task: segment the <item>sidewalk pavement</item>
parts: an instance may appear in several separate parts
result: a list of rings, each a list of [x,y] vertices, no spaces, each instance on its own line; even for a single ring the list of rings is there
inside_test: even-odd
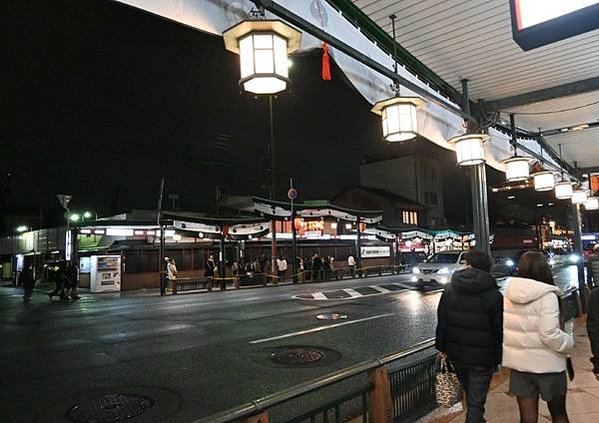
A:
[[[567,405],[568,415],[571,423],[582,423],[599,422],[599,383],[592,372],[592,365],[589,360],[591,353],[590,343],[586,329],[586,317],[577,319],[575,333],[575,347],[571,354],[575,373],[574,381],[568,383]],[[494,376],[489,394],[487,398],[485,418],[490,423],[502,422],[501,423],[519,422],[519,414],[516,399],[507,394],[509,383],[509,370],[503,369],[501,373]],[[461,404],[456,404],[450,409],[439,409],[418,421],[420,423],[465,423],[465,413]],[[540,399],[538,423],[550,423],[551,419],[546,403]]]

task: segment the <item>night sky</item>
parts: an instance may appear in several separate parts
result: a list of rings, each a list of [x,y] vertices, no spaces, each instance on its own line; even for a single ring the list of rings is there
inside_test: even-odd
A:
[[[73,209],[92,209],[102,214],[134,208],[155,209],[161,176],[166,177],[166,192],[179,194],[181,210],[213,211],[217,184],[225,194],[268,196],[268,100],[239,93],[238,56],[225,50],[222,38],[191,29],[115,2],[100,0],[58,0],[50,2],[2,2],[6,46],[2,76],[3,127],[0,153],[1,189],[6,207],[33,206],[58,207],[55,193],[73,194]],[[333,81],[321,80],[321,51],[294,56],[291,71],[293,90],[274,99],[277,182],[277,198],[283,200],[291,176],[301,199],[331,199],[346,186],[358,184],[359,166],[368,157],[389,157],[406,153],[411,147],[381,143],[380,118],[370,112],[371,105],[349,84],[333,62]],[[466,223],[468,214],[468,180],[455,164],[454,154],[425,141],[426,149],[438,158],[444,178],[446,216],[451,224]],[[489,169],[489,185],[496,185],[504,179],[503,174]],[[5,174],[12,173],[8,187],[5,181]]]
[[[161,177],[165,175],[167,192],[180,194],[181,207],[192,210],[213,208],[216,184],[226,193],[268,196],[269,175],[267,170],[268,116],[267,100],[240,94],[238,86],[238,57],[224,50],[222,38],[190,29],[117,3],[102,1],[60,1],[46,2],[15,2],[7,13],[10,38],[3,74],[5,109],[1,169],[12,174],[7,205],[38,204],[54,207],[56,192],[72,193],[74,206],[109,211],[118,185],[120,208],[154,208]],[[346,185],[357,183],[358,167],[367,151],[379,148],[379,118],[369,111],[370,106],[346,81],[335,67],[331,83],[320,80],[320,52],[295,57],[292,71],[293,91],[275,99],[275,128],[278,183],[277,198],[283,198],[289,176],[293,178],[302,198],[330,198]]]

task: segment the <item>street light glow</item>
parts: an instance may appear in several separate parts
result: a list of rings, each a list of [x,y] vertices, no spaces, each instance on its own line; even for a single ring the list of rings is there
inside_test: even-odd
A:
[[[28,227],[24,225],[23,225],[16,227],[16,231],[22,233],[22,232],[26,232],[28,229]]]
[[[91,218],[92,214],[91,212],[87,211],[85,211],[83,215],[83,217],[87,219]]]
[[[81,216],[79,214],[75,213],[70,216],[70,220],[74,222],[78,222],[80,220]]]

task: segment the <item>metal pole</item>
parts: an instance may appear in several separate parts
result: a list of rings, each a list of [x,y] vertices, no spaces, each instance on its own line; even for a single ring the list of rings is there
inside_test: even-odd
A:
[[[166,280],[165,257],[165,229],[164,225],[160,222],[160,239],[159,260],[160,282],[160,294],[165,296],[166,284]]]
[[[276,198],[276,182],[275,159],[275,147],[274,126],[273,95],[268,96],[269,120],[269,144],[270,158],[271,180],[270,199],[273,200]],[[271,222],[271,272],[276,272],[277,254],[276,227],[276,220],[272,219]]]
[[[225,245],[225,241],[224,226],[221,226],[221,235],[219,245],[219,277],[221,278],[220,283],[220,290],[226,290],[226,283],[225,276],[226,278],[225,257],[225,252],[226,254]]]
[[[471,175],[472,204],[473,212],[473,226],[476,243],[476,248],[490,256],[491,255],[490,246],[490,236],[488,212],[487,184],[486,179],[486,172],[485,163],[478,165],[472,166]],[[463,97],[462,104],[465,114],[470,115],[470,108],[468,86],[468,79],[461,79]]]
[[[293,283],[297,283],[297,270],[298,272],[297,263],[297,232],[295,226],[295,222],[296,214],[294,208],[294,201],[293,196],[290,196],[291,216],[292,245],[292,261]],[[290,192],[293,188],[293,181],[290,177]]]
[[[580,205],[578,204],[573,205],[574,223],[574,252],[579,258],[577,264],[578,288],[579,286],[580,299],[583,313],[586,313],[587,305],[587,293],[585,285],[584,272],[584,263],[583,248],[581,236],[582,236],[581,226]]]
[[[357,268],[360,269],[362,268],[361,244],[361,219],[358,215],[356,223],[357,227],[356,248]],[[361,275],[361,269],[358,273],[358,275]]]

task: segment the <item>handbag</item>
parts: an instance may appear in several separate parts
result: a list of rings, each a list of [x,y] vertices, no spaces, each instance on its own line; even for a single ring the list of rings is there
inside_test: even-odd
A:
[[[435,386],[436,390],[436,398],[438,405],[448,408],[463,399],[463,389],[453,366],[447,357],[440,357],[439,364],[436,376],[436,382]]]
[[[570,356],[569,354],[566,358],[566,364],[568,377],[571,382],[574,379],[575,375],[573,364]]]

